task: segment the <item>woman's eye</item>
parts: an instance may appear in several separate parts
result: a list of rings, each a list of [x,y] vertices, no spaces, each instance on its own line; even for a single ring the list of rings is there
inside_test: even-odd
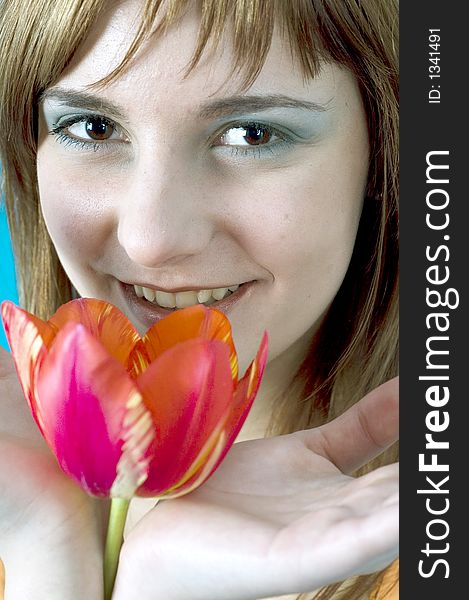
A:
[[[266,124],[254,122],[246,122],[242,123],[237,123],[227,127],[217,138],[213,145],[223,153],[227,152],[238,159],[245,157],[248,159],[255,158],[264,158],[281,157],[295,146],[295,141],[292,135]]]
[[[74,146],[84,150],[91,149],[95,151],[102,149],[114,142],[127,142],[128,140],[115,123],[103,116],[97,115],[78,115],[61,120],[54,125],[50,133],[56,137],[57,141],[68,146]]]
[[[266,145],[273,140],[282,139],[272,131],[273,130],[266,126],[258,124],[249,124],[245,125],[232,127],[220,136],[220,141],[219,145],[250,146],[259,146]]]
[[[104,141],[110,139],[116,131],[116,129],[113,123],[103,117],[89,117],[85,120],[68,126],[67,129],[69,133],[78,138],[83,139],[89,138],[94,141]]]

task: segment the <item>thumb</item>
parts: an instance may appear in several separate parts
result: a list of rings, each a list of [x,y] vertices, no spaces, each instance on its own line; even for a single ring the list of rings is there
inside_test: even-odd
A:
[[[334,463],[344,473],[351,473],[381,453],[399,438],[399,378],[396,377],[375,389],[340,416],[324,426],[306,432],[306,445],[312,450],[324,456]]]

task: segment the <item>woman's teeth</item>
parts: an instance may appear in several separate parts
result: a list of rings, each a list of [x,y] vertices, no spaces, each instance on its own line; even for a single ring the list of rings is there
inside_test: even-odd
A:
[[[204,304],[209,306],[216,301],[221,300],[237,290],[240,285],[236,285],[226,288],[221,288],[193,291],[185,291],[174,293],[170,293],[156,290],[136,285],[134,285],[134,289],[137,296],[141,298],[143,297],[150,302],[154,303],[164,308],[183,308],[198,304]]]

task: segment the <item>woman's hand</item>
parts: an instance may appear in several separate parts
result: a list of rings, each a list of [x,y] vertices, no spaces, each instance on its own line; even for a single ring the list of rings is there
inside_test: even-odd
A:
[[[63,474],[38,431],[26,403],[10,355],[0,347],[0,555],[5,567],[6,581],[5,598],[9,600],[68,600],[86,598],[90,600],[99,600],[103,597],[102,578],[102,562],[107,502],[90,498]]]
[[[218,470],[201,488],[183,498],[161,502],[136,525],[124,543],[114,592],[113,600],[180,600],[248,600],[316,589],[324,585],[356,575],[377,571],[395,559],[398,552],[398,464],[380,468],[363,477],[353,478],[349,474],[391,445],[398,437],[398,389],[396,378],[378,388],[337,419],[322,427],[283,436],[235,444]]]

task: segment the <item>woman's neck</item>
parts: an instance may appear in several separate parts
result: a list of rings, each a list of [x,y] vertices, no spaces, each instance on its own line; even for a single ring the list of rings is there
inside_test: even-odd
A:
[[[289,387],[295,375],[307,354],[311,343],[311,331],[308,334],[301,338],[285,352],[275,358],[267,365],[260,388],[247,419],[235,442],[264,438],[277,403]]]

